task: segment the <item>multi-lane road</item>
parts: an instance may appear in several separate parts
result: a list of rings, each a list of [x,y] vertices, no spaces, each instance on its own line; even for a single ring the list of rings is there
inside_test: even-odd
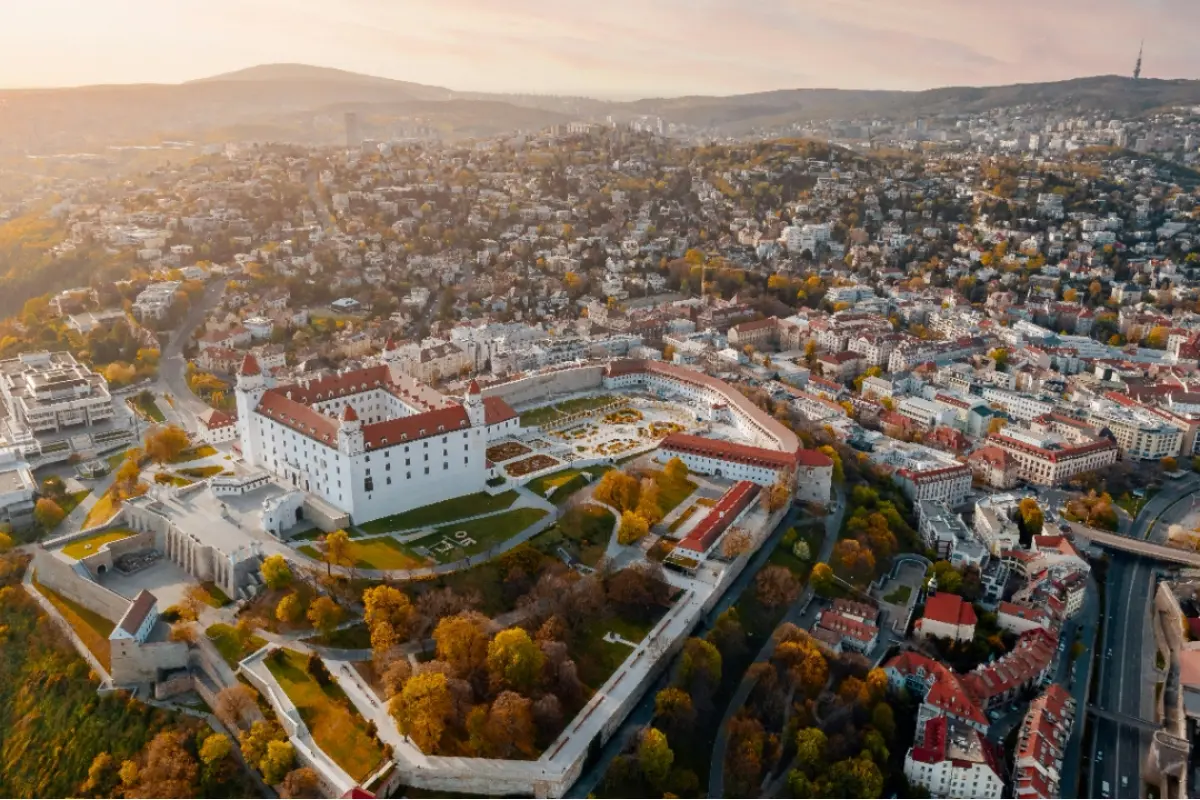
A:
[[[195,418],[208,409],[207,405],[193,394],[188,384],[186,375],[187,361],[183,355],[183,350],[194,330],[204,322],[208,314],[220,301],[227,284],[223,281],[217,281],[208,285],[202,295],[192,305],[182,323],[176,327],[162,353],[160,364],[160,383],[171,395],[182,422],[190,431],[195,429]]]
[[[1150,604],[1155,587],[1156,572],[1167,568],[1150,560],[1115,552],[1111,557],[1105,579],[1100,642],[1096,653],[1098,677],[1091,703],[1101,709],[1135,718],[1150,719],[1154,695],[1154,646],[1150,623]],[[1138,729],[1118,722],[1093,718],[1093,755],[1090,763],[1088,795],[1094,797],[1107,797],[1136,798],[1142,796],[1141,767],[1149,744],[1148,736]],[[1148,501],[1129,528],[1129,537],[1160,542],[1165,541],[1167,528],[1187,511],[1200,483],[1196,476],[1189,476],[1180,482],[1171,484]]]

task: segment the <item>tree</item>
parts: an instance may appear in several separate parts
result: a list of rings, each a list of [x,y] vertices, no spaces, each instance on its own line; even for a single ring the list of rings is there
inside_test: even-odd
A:
[[[883,776],[878,766],[865,753],[856,758],[847,759],[835,763],[830,771],[830,783],[835,792],[835,796],[871,799],[880,797],[883,790]]]
[[[816,772],[823,771],[825,767],[826,748],[828,743],[827,735],[820,728],[808,727],[798,731],[796,735],[797,752],[796,757],[798,765],[811,775]]]
[[[636,513],[645,520],[648,526],[652,526],[660,521],[663,515],[659,502],[660,489],[657,483],[653,479],[647,478],[641,481],[639,499],[636,509]]]
[[[366,590],[363,594],[364,617],[370,636],[372,648],[377,659],[383,659],[388,652],[410,636],[417,614],[406,594],[393,586],[381,585]]]
[[[298,592],[293,591],[282,597],[276,607],[275,616],[278,621],[293,624],[297,623],[305,615],[305,609],[303,601]]]
[[[0,554],[6,553],[12,549],[13,545],[13,541],[10,535],[0,531]]]
[[[62,508],[53,500],[43,496],[37,500],[34,511],[34,517],[37,523],[45,530],[53,529],[64,519],[66,515]]]
[[[649,531],[649,522],[637,512],[626,511],[621,514],[621,520],[618,535],[618,542],[623,545],[630,545],[647,535]]]
[[[752,538],[749,533],[740,528],[735,528],[725,535],[721,544],[721,553],[724,558],[732,560],[749,551],[753,543]]]
[[[886,741],[890,742],[894,740],[895,732],[895,721],[894,712],[890,705],[882,701],[877,703],[872,712],[871,723],[874,728],[879,731]]]
[[[293,578],[292,572],[285,558],[280,554],[273,554],[264,559],[260,567],[264,581],[268,587],[273,590],[283,589],[291,585]]]
[[[616,469],[605,473],[594,490],[594,497],[600,502],[613,507],[622,512],[636,510],[638,503],[641,485],[637,478]]]
[[[776,608],[791,604],[799,595],[801,587],[794,575],[786,567],[779,565],[769,565],[760,571],[756,579],[756,595],[759,602],[767,608]]]
[[[347,563],[350,544],[349,536],[345,530],[337,530],[325,536],[325,560],[327,564],[327,574],[331,574],[331,565]]]
[[[533,688],[542,670],[546,656],[523,628],[509,628],[498,633],[489,645],[486,660],[486,664],[494,685],[510,687],[518,691],[527,691]]]
[[[661,790],[669,776],[674,759],[674,754],[669,746],[666,735],[657,729],[652,727],[643,734],[637,750],[639,765],[648,783],[656,789]]]
[[[318,774],[310,767],[300,767],[290,772],[284,777],[281,787],[281,794],[287,798],[320,798],[320,780]]]
[[[343,611],[330,597],[322,595],[311,603],[307,613],[307,618],[314,628],[323,634],[329,634],[341,623]]]
[[[811,571],[809,580],[815,592],[820,595],[825,596],[831,593],[835,585],[835,581],[833,571],[829,565],[823,562],[817,562]]]
[[[435,754],[453,709],[453,700],[450,693],[447,676],[439,672],[421,672],[406,681],[401,692],[391,699],[389,710],[394,718],[401,733],[411,738],[414,744],[427,754]]]
[[[833,481],[841,483],[844,479],[844,467],[840,455],[835,448],[829,445],[823,445],[817,449],[831,459],[833,463],[832,470],[832,477]]]
[[[436,644],[436,658],[449,664],[457,676],[466,679],[478,673],[486,667],[489,643],[486,617],[476,612],[465,612],[458,615],[442,618],[432,634]]]
[[[273,741],[283,741],[287,739],[287,735],[279,724],[273,720],[258,720],[252,724],[250,730],[241,733],[238,738],[240,748],[244,758],[248,764],[256,765],[266,756],[269,743]]]
[[[125,791],[126,797],[141,798],[171,797],[176,798],[189,798],[193,796],[199,769],[195,760],[183,745],[184,734],[176,731],[165,731],[156,735],[147,748],[144,764],[138,769],[136,786]]]
[[[693,696],[697,695],[698,691],[711,692],[720,684],[722,671],[722,656],[713,644],[691,636],[686,642],[682,651],[678,676],[680,686],[690,688]]]
[[[1027,540],[1042,533],[1044,522],[1044,514],[1037,500],[1028,497],[1022,499],[1018,505],[1019,524],[1023,534]]]
[[[717,647],[723,659],[730,660],[738,658],[747,651],[747,638],[745,630],[740,620],[740,616],[736,608],[730,608],[720,614],[705,639]]]
[[[256,705],[254,694],[250,688],[240,683],[236,683],[221,690],[217,695],[214,711],[217,717],[231,730],[237,730],[248,711]]]
[[[204,739],[199,752],[200,759],[206,766],[211,767],[227,758],[232,752],[232,742],[226,734],[214,733]]]
[[[696,720],[696,713],[691,696],[685,691],[677,687],[669,687],[658,692],[655,698],[655,709],[654,720],[663,722],[668,731],[673,731],[678,734],[686,732]]]
[[[488,712],[484,727],[484,736],[490,752],[501,758],[508,758],[516,751],[528,756],[534,752],[535,730],[531,700],[513,691],[504,691],[496,698]]]
[[[259,768],[262,773],[264,780],[268,785],[276,785],[282,782],[295,763],[295,750],[290,741],[272,741],[268,743],[266,755],[259,761]]]
[[[1178,468],[1178,462],[1176,458],[1168,456],[1163,458],[1160,463],[1162,469],[1166,472],[1175,472]]]
[[[773,513],[786,505],[791,497],[791,473],[786,473],[768,488],[766,495],[766,506],[768,511]]]
[[[144,437],[144,451],[146,456],[160,465],[176,461],[189,445],[189,436],[185,430],[175,425],[168,425],[152,428]]]
[[[95,756],[88,770],[88,776],[85,782],[80,786],[80,794],[85,796],[104,797],[111,796],[117,784],[119,777],[116,762],[108,752],[101,752]]]
[[[1005,372],[1009,358],[1009,354],[1006,348],[995,348],[988,353],[989,358],[993,360],[996,371],[1001,372]]]
[[[688,469],[685,463],[678,457],[672,457],[667,463],[664,468],[664,474],[666,479],[676,484],[681,483],[687,479]]]

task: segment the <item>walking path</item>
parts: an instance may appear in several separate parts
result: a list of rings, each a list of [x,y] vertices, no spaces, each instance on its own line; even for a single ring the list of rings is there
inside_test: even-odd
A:
[[[715,738],[710,766],[708,792],[708,798],[720,798],[724,796],[724,767],[728,742],[729,723],[745,703],[755,684],[748,667],[726,710]],[[825,533],[821,550],[815,561],[828,562],[842,525],[846,504],[844,488],[839,485],[835,489],[837,507],[834,513],[826,516]],[[806,610],[814,594],[811,584],[806,583],[804,590],[788,610],[775,630],[787,623],[796,624]],[[773,632],[760,650],[753,663],[763,663],[770,659],[778,643]]]

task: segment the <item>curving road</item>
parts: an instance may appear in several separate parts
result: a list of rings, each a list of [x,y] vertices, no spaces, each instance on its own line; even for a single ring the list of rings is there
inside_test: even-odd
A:
[[[226,287],[226,282],[222,280],[210,284],[197,302],[192,305],[180,326],[173,331],[161,355],[159,375],[159,382],[171,395],[184,427],[191,431],[195,430],[196,418],[210,407],[191,391],[186,378],[187,361],[183,356],[183,349],[195,329],[204,322],[211,310],[220,302]]]

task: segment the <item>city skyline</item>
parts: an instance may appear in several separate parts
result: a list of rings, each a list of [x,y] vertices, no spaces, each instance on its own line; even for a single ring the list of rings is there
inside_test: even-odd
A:
[[[570,1],[553,5],[541,0],[514,0],[501,11],[480,0],[415,3],[403,8],[383,0],[346,0],[335,8],[305,0],[285,3],[280,0],[183,0],[170,4],[120,0],[101,5],[71,0],[47,0],[8,11],[8,23],[0,33],[0,88],[30,88],[116,83],[177,83],[267,63],[306,63],[467,91],[584,95],[605,98],[741,93],[789,88],[908,89],[1050,81],[1100,74],[1131,74],[1141,38],[1146,38],[1145,78],[1186,78],[1200,76],[1200,55],[1187,46],[1188,33],[1200,22],[1200,6],[1181,0],[1062,0],[1051,7],[1028,0],[1005,4],[1003,17],[991,4],[963,4],[950,0],[913,0],[902,8],[869,0],[850,0],[834,5],[811,0],[775,0],[746,8],[729,0],[636,2],[619,0],[601,7]]]

